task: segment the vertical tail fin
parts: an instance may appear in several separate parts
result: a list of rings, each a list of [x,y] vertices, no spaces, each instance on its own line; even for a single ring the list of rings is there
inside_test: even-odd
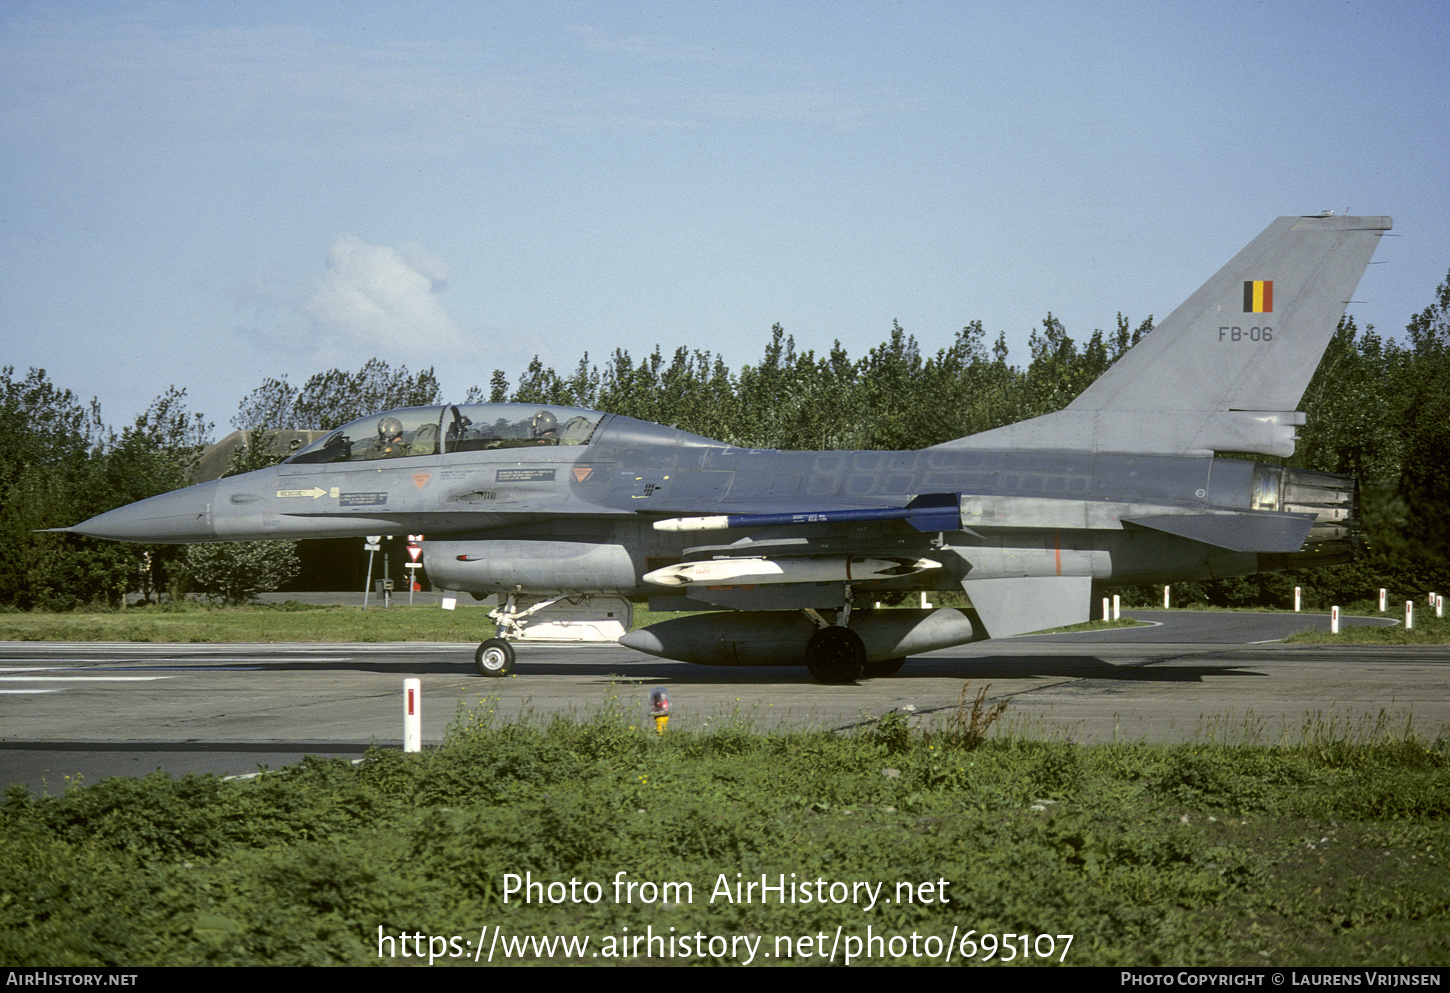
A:
[[[1294,452],[1295,430],[1304,420],[1295,410],[1383,233],[1392,227],[1388,217],[1311,216],[1278,218],[1064,410],[947,444],[954,447],[1060,449],[1157,453],[1254,452],[1285,456]]]

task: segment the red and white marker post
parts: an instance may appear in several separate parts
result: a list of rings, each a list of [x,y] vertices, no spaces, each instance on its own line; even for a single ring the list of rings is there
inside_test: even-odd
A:
[[[404,752],[421,752],[421,681],[417,678],[406,678],[404,684]]]

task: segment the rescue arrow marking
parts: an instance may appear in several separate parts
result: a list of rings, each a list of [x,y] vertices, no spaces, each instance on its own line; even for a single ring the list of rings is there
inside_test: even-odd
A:
[[[296,496],[302,496],[311,497],[315,500],[323,496],[328,496],[328,491],[319,486],[316,486],[309,490],[277,490],[277,496],[283,497]],[[336,489],[332,495],[336,497]]]

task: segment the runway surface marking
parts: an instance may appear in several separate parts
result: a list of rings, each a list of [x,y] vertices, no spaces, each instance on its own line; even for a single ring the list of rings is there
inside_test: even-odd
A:
[[[104,665],[117,668],[136,669],[149,669],[167,667],[162,665],[138,665],[132,661],[120,661],[110,658],[73,658],[54,655],[41,657],[8,658],[0,657],[0,663],[6,664],[8,671],[17,671],[29,668],[77,668],[90,665]],[[337,655],[276,656],[270,655],[228,657],[224,661],[232,663],[285,663],[308,662],[348,662],[354,655]],[[156,663],[174,663],[195,659],[198,663],[214,659],[216,656],[194,655],[180,655],[157,658]],[[198,665],[189,667],[198,670],[218,670],[224,667],[212,665]],[[10,666],[9,663],[51,663],[47,666]],[[63,658],[68,665],[62,666],[56,665],[58,658]]]
[[[164,675],[146,676],[124,675],[38,675],[0,675],[0,681],[12,682],[17,681],[78,682],[134,682],[151,681],[172,678]]]

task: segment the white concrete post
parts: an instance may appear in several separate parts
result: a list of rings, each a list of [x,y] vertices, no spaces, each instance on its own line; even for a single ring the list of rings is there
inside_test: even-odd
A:
[[[1102,600],[1102,613],[1101,618],[1105,621],[1110,619],[1110,600],[1105,596]]]
[[[421,752],[421,683],[419,678],[406,678],[404,684],[404,752]]]
[[[1115,622],[1120,619],[1120,596],[1115,594],[1112,598],[1112,618]]]

